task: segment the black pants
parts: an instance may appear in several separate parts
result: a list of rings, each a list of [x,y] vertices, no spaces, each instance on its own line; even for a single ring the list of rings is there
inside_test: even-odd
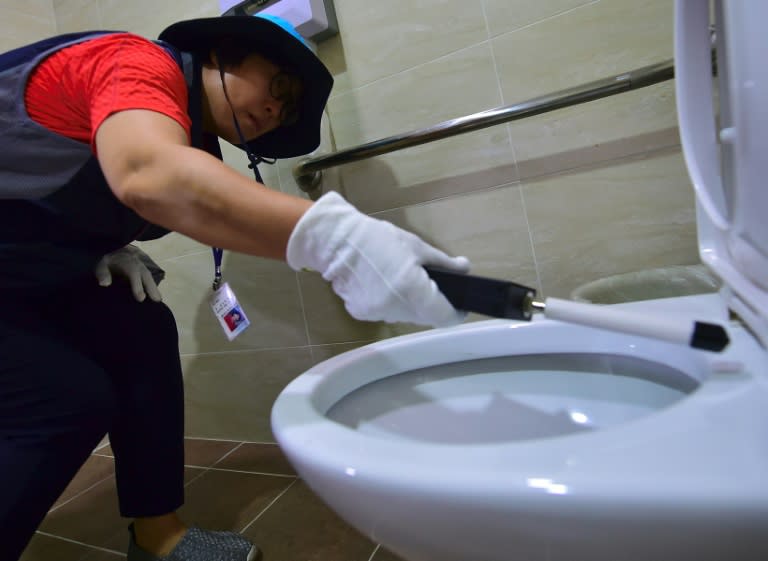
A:
[[[108,433],[115,458],[116,477],[121,514],[126,517],[154,516],[175,511],[183,502],[183,388],[175,322],[170,310],[163,304],[135,301],[126,285],[117,281],[110,287],[100,287],[93,276],[54,290],[0,290],[0,560],[16,560],[45,515],[103,436]]]

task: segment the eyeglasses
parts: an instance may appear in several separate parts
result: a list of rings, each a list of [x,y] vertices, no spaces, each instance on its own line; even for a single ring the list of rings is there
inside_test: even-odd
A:
[[[298,104],[301,94],[301,83],[299,78],[295,75],[281,71],[274,75],[270,83],[270,95],[275,99],[282,103],[279,118],[281,125],[291,125],[296,123],[299,118],[299,108]]]

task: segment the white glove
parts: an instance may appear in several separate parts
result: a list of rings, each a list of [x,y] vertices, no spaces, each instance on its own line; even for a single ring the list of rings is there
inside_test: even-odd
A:
[[[385,221],[372,218],[358,211],[334,191],[323,196],[301,217],[290,236],[287,248],[287,262],[295,271],[306,267],[320,272],[325,280],[330,281],[335,292],[344,300],[347,311],[356,319],[373,321],[404,322],[435,326],[447,326],[461,322],[466,315],[454,309],[427,274],[422,265],[433,265],[459,272],[468,272],[470,262],[464,257],[452,258],[412,234]]]
[[[162,302],[162,297],[150,271],[141,260],[139,248],[128,245],[104,256],[95,267],[94,273],[100,286],[111,286],[114,275],[122,276],[128,279],[133,295],[137,301],[143,302],[147,295],[155,302]]]

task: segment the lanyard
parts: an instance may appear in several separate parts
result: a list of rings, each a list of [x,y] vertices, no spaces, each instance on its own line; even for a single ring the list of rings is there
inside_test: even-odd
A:
[[[272,164],[275,161],[268,161],[262,158],[255,156],[245,139],[233,109],[233,121],[241,143],[241,148],[243,148],[250,162],[249,166],[253,171],[256,181],[263,184],[263,180],[257,167],[259,163],[264,162]],[[213,291],[217,290],[221,286],[222,280],[222,271],[223,249],[219,248],[213,247],[214,269]],[[220,67],[219,71],[223,90],[228,103],[231,105],[226,87],[223,67]]]
[[[222,272],[223,248],[212,247],[214,263],[214,278],[212,287],[215,292],[222,284]],[[263,183],[262,178],[255,163],[250,166],[253,170],[255,178],[258,182]],[[254,161],[252,154],[248,148],[247,151],[252,162]]]
[[[213,282],[212,287],[215,292],[220,287],[222,280],[222,276],[221,267],[223,256],[223,249],[214,247],[212,249],[213,253],[215,273]]]

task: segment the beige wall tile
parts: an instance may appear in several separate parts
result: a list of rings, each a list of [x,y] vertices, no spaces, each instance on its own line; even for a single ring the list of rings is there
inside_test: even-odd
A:
[[[361,342],[313,346],[311,347],[313,362],[316,364],[329,359],[340,354],[356,349],[374,341],[359,341]]]
[[[150,38],[156,37],[167,26],[177,21],[191,18],[216,16],[220,14],[217,0],[175,0],[171,2],[159,2],[148,0],[134,0],[130,3],[119,0],[100,0],[102,20],[103,25],[109,29],[116,29],[134,32]]]
[[[631,70],[642,66],[673,58],[672,33],[673,23],[672,4],[666,0],[638,2],[631,0],[613,0],[608,2],[592,3],[516,31],[499,36],[491,41],[496,59],[505,101],[514,102]]]
[[[539,289],[538,281],[526,216],[518,185],[510,185],[502,188],[484,191],[380,213],[375,217],[384,219],[419,235],[429,242],[450,254],[467,256],[472,261],[472,272],[480,275],[502,278]],[[425,328],[408,324],[386,324],[354,321],[344,310],[343,303],[317,274],[301,273],[300,279],[311,345],[317,345],[374,340],[418,331]],[[467,320],[486,319],[473,315]]]
[[[159,264],[166,270],[166,280],[160,285],[164,300],[174,312],[180,333],[180,349],[183,354],[301,346],[308,344],[295,273],[281,262],[257,258],[231,252],[225,252],[223,271],[225,280],[229,282],[252,325],[233,341],[228,341],[210,308],[209,301],[213,276],[213,260],[210,251],[164,261]]]
[[[328,105],[337,147],[342,148],[419,128],[430,126],[443,121],[497,106],[501,103],[500,94],[491,50],[488,44],[482,44],[461,50],[431,62],[380,80],[375,84],[333,97]]]
[[[462,255],[470,258],[472,274],[508,280],[540,290],[526,213],[518,184],[513,184],[499,188],[473,193],[420,205],[411,206],[377,215],[421,236],[434,245],[452,255]],[[475,314],[470,314],[465,321],[475,321],[489,318]]]
[[[518,170],[521,179],[545,175],[581,166],[654,150],[679,145],[680,141],[676,120],[673,82],[669,81],[660,84],[523,120],[509,125],[518,161]]]
[[[452,255],[464,255],[471,260],[473,273],[488,276],[503,276],[524,284],[536,286],[537,282],[534,259],[525,211],[518,184],[511,184],[503,187],[406,207],[378,214],[377,217],[389,220],[395,224],[417,234],[430,243]]]
[[[535,1],[525,0],[482,0],[491,36],[515,30],[555,16],[581,6],[595,2],[595,0],[539,0]]]
[[[335,152],[337,147],[332,128],[328,110],[326,108],[321,121],[321,143],[315,151],[307,155],[279,160],[275,166],[280,179],[280,188],[283,192],[304,197],[308,196],[298,185],[293,175],[293,168],[305,159],[329,153]],[[315,199],[328,190],[342,191],[341,172],[339,167],[331,167],[321,172],[321,188],[314,191],[311,196]]]
[[[23,2],[18,0],[0,0],[0,9],[32,15],[36,15],[40,17],[45,17],[49,14],[53,4],[53,0],[24,0]]]
[[[404,324],[388,324],[380,322],[357,321],[346,312],[343,302],[332,290],[329,284],[317,273],[301,272],[299,276],[305,316],[310,344],[315,345],[333,344],[377,340],[387,338],[417,330],[418,328]]]
[[[344,48],[344,44],[342,40],[341,29],[340,33],[322,42],[317,45],[317,54],[326,66],[334,78],[334,83],[331,95],[347,92],[353,88],[352,81],[352,77],[347,70],[346,54]]]
[[[489,188],[515,181],[520,177],[510,145],[506,127],[496,127],[461,137],[451,138],[368,160],[340,167],[341,191],[348,200],[362,210],[370,213],[415,204]]]
[[[636,69],[646,65],[672,59],[672,7],[668,1],[633,2],[629,0],[592,3],[496,38],[492,41],[505,102],[511,104]],[[513,123],[510,128],[519,166],[520,177],[531,177],[590,163],[678,144],[673,83],[668,82]]]
[[[523,190],[544,293],[548,296],[568,297],[575,288],[587,282],[610,275],[665,266],[693,264],[698,262],[692,187],[686,173],[679,149],[668,149],[642,157],[616,161],[601,166],[576,170],[560,175],[525,182]]]
[[[178,233],[173,232],[163,237],[153,240],[142,242],[134,242],[134,245],[138,246],[154,260],[159,263],[166,260],[189,255],[205,253],[210,255],[211,249],[203,244]]]
[[[4,52],[55,34],[56,30],[56,23],[52,0],[36,0],[29,2],[21,2],[10,0],[1,0],[0,5],[0,52]]]
[[[337,147],[343,148],[392,135],[401,134],[497,106],[501,102],[491,51],[486,43],[451,54],[433,62],[379,81],[375,84],[333,98],[328,106]],[[343,166],[340,170],[344,193],[351,202],[368,212],[372,212],[510,182],[518,179],[506,127],[493,127],[488,129],[423,145],[373,159]],[[467,174],[475,174],[470,178],[461,178]]]
[[[274,173],[278,178],[278,183],[281,191],[298,196],[306,196],[300,188],[293,176],[293,168],[308,155],[294,158],[290,158],[279,160],[271,167]],[[338,180],[334,181],[333,177],[338,175],[338,168],[331,168],[322,172],[322,181],[327,190],[338,190],[334,188],[338,184]],[[332,152],[334,150],[328,150],[326,153]]]
[[[343,50],[343,54],[336,52],[334,68],[337,72],[346,74],[337,83],[337,93],[343,91],[349,87],[354,88],[433,60],[487,39],[487,32],[482,12],[475,3],[462,0],[391,0],[385,3],[374,0],[336,0],[335,7],[340,29],[340,39],[336,42]]]
[[[54,4],[57,29],[57,33],[66,33],[79,31],[104,29],[101,18],[101,0],[54,0]]]
[[[185,379],[186,411],[186,433],[195,437],[220,438],[261,442],[274,442],[269,423],[271,408],[278,394],[291,380],[311,367],[312,361],[309,347],[303,348],[185,356],[182,361]]]

